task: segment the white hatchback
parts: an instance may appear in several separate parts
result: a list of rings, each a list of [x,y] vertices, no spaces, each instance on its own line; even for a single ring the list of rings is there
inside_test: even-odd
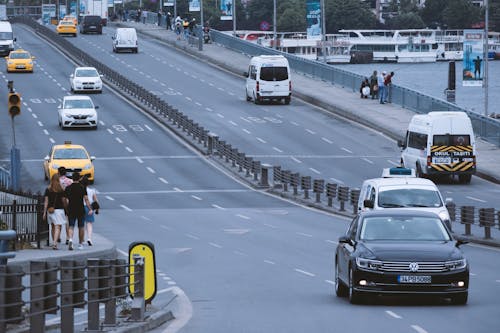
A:
[[[63,129],[70,127],[88,127],[96,130],[98,126],[98,116],[96,110],[99,106],[95,106],[92,100],[89,96],[78,96],[72,95],[70,96],[65,96],[62,103],[58,108],[58,118],[59,126]]]
[[[70,86],[72,92],[83,92],[81,91],[90,92],[95,92],[102,93],[103,84],[102,81],[101,76],[98,72],[95,67],[77,67],[74,71],[70,76]]]

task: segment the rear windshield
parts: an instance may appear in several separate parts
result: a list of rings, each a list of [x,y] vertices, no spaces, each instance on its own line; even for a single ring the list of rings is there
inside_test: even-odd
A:
[[[468,135],[434,135],[433,138],[433,145],[440,146],[447,146],[454,145],[463,146],[470,145],[470,136]]]
[[[101,23],[101,17],[99,16],[84,16],[83,20],[84,20],[85,24],[86,23],[92,24]]]
[[[262,67],[261,70],[260,75],[260,79],[264,81],[283,81],[288,79],[288,71],[287,67]]]

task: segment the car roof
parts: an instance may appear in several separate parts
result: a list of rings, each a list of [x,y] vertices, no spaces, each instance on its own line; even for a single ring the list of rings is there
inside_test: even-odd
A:
[[[76,144],[68,143],[69,144],[64,143],[66,144],[61,144],[55,145],[53,146],[54,150],[60,149],[77,148],[81,148],[85,150],[86,150],[84,146]]]
[[[416,209],[391,208],[391,209],[374,210],[370,210],[360,211],[357,215],[364,218],[366,217],[379,216],[401,216],[412,217],[410,216],[419,217],[434,217],[439,218],[439,215],[436,213],[424,210]]]
[[[63,97],[64,100],[73,100],[92,99],[89,96],[83,95],[68,95]]]
[[[85,70],[92,69],[96,70],[96,68],[94,67],[76,67],[75,70]]]
[[[412,185],[429,186],[436,187],[435,183],[428,179],[412,177],[391,177],[389,178],[376,178],[370,179],[363,181],[366,183],[370,183],[377,187],[384,186],[395,186],[399,185],[404,186]]]

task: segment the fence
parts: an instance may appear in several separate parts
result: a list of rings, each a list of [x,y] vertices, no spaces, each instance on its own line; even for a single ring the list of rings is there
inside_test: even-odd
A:
[[[2,167],[0,167],[0,188],[10,188],[11,181],[10,176],[10,171]]]
[[[297,56],[252,43],[219,31],[211,30],[211,37],[213,41],[235,51],[252,56],[270,54],[279,54],[285,56],[288,60],[292,69],[303,74],[349,89],[356,92],[359,90],[359,85],[363,78],[361,75],[355,74],[327,64],[301,58]],[[474,130],[476,134],[485,140],[494,144],[500,147],[500,121],[496,119],[487,117],[461,108],[455,104],[423,94],[401,86],[392,85],[392,103],[418,113],[427,113],[431,111],[462,111],[467,113],[471,119]]]
[[[135,299],[130,308],[129,321],[143,321],[145,309],[144,292],[144,258],[134,254],[133,263],[128,263],[123,259],[86,259],[88,261],[62,260],[58,263],[39,261],[31,261],[29,272],[24,272],[21,266],[15,265],[0,265],[0,333],[4,332],[16,326],[25,326],[27,320],[29,324],[29,332],[45,332],[45,315],[50,314],[60,314],[60,332],[75,332],[74,309],[87,307],[88,312],[87,331],[101,332],[103,324],[108,327],[117,326],[117,302],[130,295]],[[26,289],[30,289],[30,301],[23,301],[22,292]],[[100,321],[99,306],[103,303],[105,307],[103,323]],[[24,275],[30,275],[30,284],[26,286],[21,282]],[[127,292],[127,288],[132,283],[134,287],[132,296]],[[130,277],[128,268],[133,265],[133,277]]]
[[[202,153],[211,156],[221,164],[255,187],[267,189],[271,187],[269,180],[271,169],[273,182],[271,191],[279,195],[299,201],[306,205],[337,212],[352,217],[357,211],[357,205],[359,194],[359,189],[352,189],[341,184],[327,183],[323,180],[317,179],[288,170],[281,170],[281,166],[272,166],[264,164],[254,159],[200,125],[143,87],[116,72],[59,36],[53,31],[27,18],[17,18],[16,22],[27,24],[70,57],[84,65],[96,67],[100,73],[104,74],[104,79],[120,91],[128,98]],[[315,202],[311,201],[309,195],[311,190],[315,197]],[[325,205],[323,195],[326,195],[327,200]],[[493,223],[498,226],[498,218]],[[352,207],[346,208],[347,204]],[[479,222],[475,224],[482,226]],[[292,193],[288,190],[292,188]]]

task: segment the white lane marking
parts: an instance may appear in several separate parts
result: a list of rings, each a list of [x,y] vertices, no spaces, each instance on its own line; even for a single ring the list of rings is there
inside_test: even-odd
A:
[[[189,101],[193,101],[191,100],[193,99],[187,96],[185,96],[185,99]]]
[[[244,219],[249,220],[250,218],[250,217],[240,214],[236,214],[236,216],[241,218]]]
[[[363,160],[370,164],[374,164],[374,162],[366,158],[362,158],[362,160]]]
[[[313,135],[317,133],[309,129],[306,129],[307,132]]]
[[[232,252],[234,253],[234,254],[247,257],[248,256],[247,254],[237,250],[236,250]]]
[[[176,285],[176,282],[172,281],[168,281],[167,284],[170,285]]]
[[[299,124],[295,122],[292,121],[290,122],[292,125],[299,126]]]
[[[296,268],[294,270],[299,273],[312,277],[315,277],[315,274],[309,272]]]
[[[38,118],[36,114],[32,113],[32,117],[36,119]]]
[[[174,191],[178,192],[182,192],[184,191],[177,187],[172,188],[174,189]]]
[[[136,157],[136,159],[139,163],[143,164],[141,163],[144,163],[142,159],[138,157]]]
[[[246,122],[251,123],[251,121],[244,117],[240,117],[240,119]]]
[[[220,87],[216,88],[221,91],[224,91],[224,88]]]
[[[300,232],[296,232],[296,234],[302,236],[312,238],[313,236],[313,235]]]
[[[282,153],[284,152],[280,149],[276,147],[273,147],[274,150],[280,153]]]
[[[201,103],[197,102],[195,102],[196,105],[201,107],[203,105]]]
[[[340,184],[344,184],[345,183],[341,180],[331,177],[330,180],[331,180],[336,183]]]
[[[263,225],[268,227],[276,229],[277,227],[273,225],[265,223]]]
[[[341,149],[347,152],[352,154],[352,151],[346,148],[342,147]]]
[[[161,225],[160,228],[167,230],[171,230],[171,228],[167,226]]]
[[[228,122],[234,126],[238,126],[238,124],[233,121],[230,121]]]
[[[152,128],[145,124],[144,127],[150,131],[152,132],[154,130]]]
[[[327,239],[326,241],[325,239],[325,242],[330,243],[336,245],[338,244],[338,242],[331,240]]]
[[[495,282],[500,283],[500,280],[496,280]]]
[[[162,182],[166,184],[170,183],[165,179],[161,177],[157,178]]]
[[[194,195],[192,195],[190,196],[196,200],[200,201],[203,199],[199,197]]]
[[[210,242],[209,241],[209,245],[210,245],[217,248],[222,248],[222,246],[216,243]]]
[[[326,138],[322,137],[322,140],[330,144],[332,144],[334,143],[330,140]]]
[[[109,134],[114,134],[112,130],[108,128],[107,130]]]
[[[118,137],[114,139],[119,143],[121,144],[124,142],[119,138]]]
[[[333,285],[335,285],[335,282],[330,280],[323,280],[327,283]]]
[[[214,112],[213,111],[211,108],[207,107],[204,109],[210,112]]]
[[[478,274],[474,273],[469,273],[471,277],[472,276],[476,276]]]
[[[128,207],[124,205],[120,205],[122,208],[128,211],[132,211],[133,210]]]
[[[53,138],[49,138],[49,140],[51,143],[55,143],[55,140]]]
[[[44,134],[49,135],[49,132],[45,129],[43,130]]]
[[[141,216],[141,218],[147,221],[153,221],[151,219],[145,216]]]
[[[157,172],[155,170],[150,167],[146,167],[146,168],[150,173],[154,174]]]
[[[43,127],[44,126],[42,122],[40,121],[38,121],[38,125],[41,127]],[[36,115],[34,114],[32,115],[35,116],[36,119]]]
[[[479,202],[486,203],[487,201],[477,198],[469,196],[467,196],[465,197],[471,200]]]
[[[258,137],[255,138],[260,142],[265,144],[266,142],[266,141]]]
[[[196,240],[199,240],[200,238],[191,234],[185,234],[186,237]]]
[[[241,130],[248,134],[252,134],[251,133],[250,131],[246,129],[243,129]]]
[[[219,113],[217,113],[217,116],[221,118],[225,118],[223,117],[225,116]]]
[[[226,208],[219,206],[215,204],[212,204],[212,207],[222,210],[226,210]]]
[[[419,333],[429,333],[426,330],[421,327],[417,325],[411,325],[412,328]]]
[[[302,163],[302,161],[292,156],[291,155],[291,159],[297,163]]]
[[[112,201],[116,200],[115,199],[109,196],[105,196],[108,200]]]
[[[272,265],[275,265],[275,262],[268,260],[264,260],[264,262]]]
[[[126,150],[131,153],[133,152],[133,150],[127,146],[128,147],[125,147]]]
[[[311,171],[317,174],[321,174],[321,172],[313,168],[309,168]]]
[[[385,311],[385,312],[392,317],[398,319],[400,319],[403,318],[392,311],[388,310]]]

